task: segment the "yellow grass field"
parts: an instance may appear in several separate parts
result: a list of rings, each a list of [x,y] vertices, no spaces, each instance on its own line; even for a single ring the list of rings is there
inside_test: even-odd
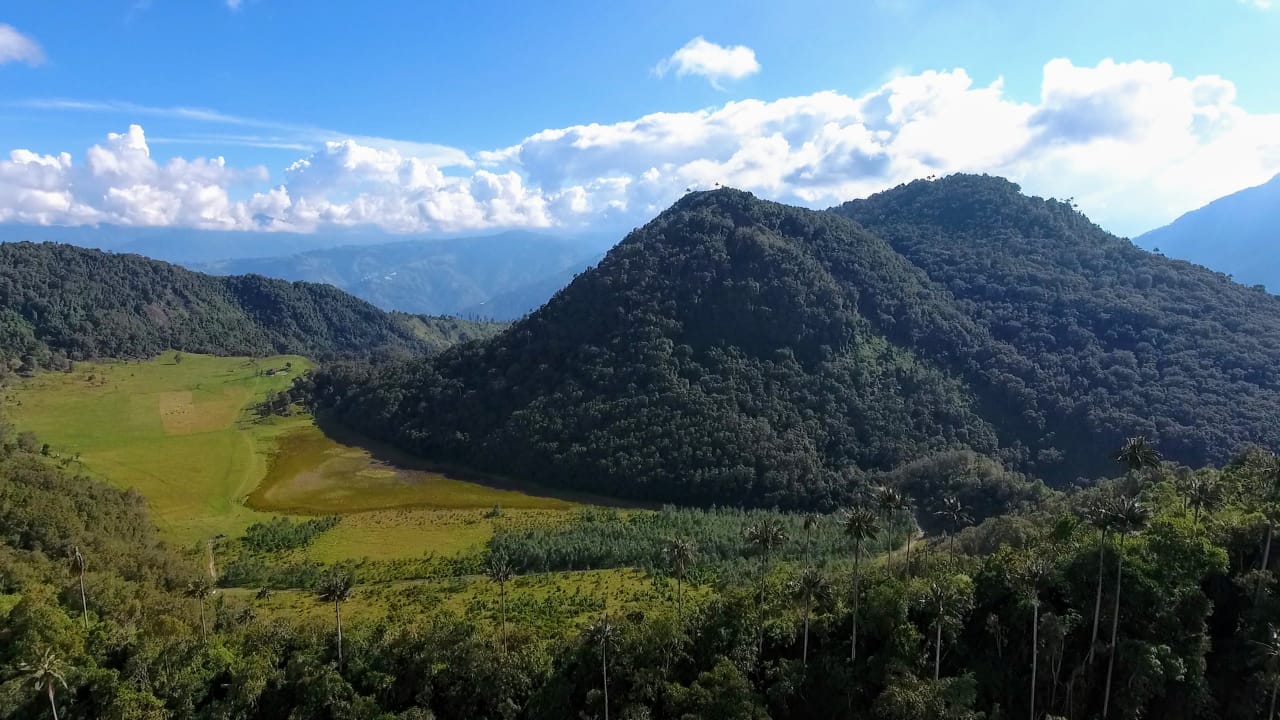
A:
[[[78,363],[73,373],[44,373],[5,389],[6,405],[19,429],[34,431],[58,456],[78,458],[78,470],[143,494],[162,533],[174,543],[193,548],[218,535],[239,536],[248,525],[279,515],[344,515],[343,522],[319,538],[305,554],[323,562],[360,559],[385,560],[473,552],[482,548],[494,529],[486,511],[500,505],[507,523],[527,512],[529,521],[552,522],[580,504],[578,500],[495,482],[474,482],[431,471],[389,450],[336,440],[322,432],[308,414],[257,420],[250,409],[270,392],[287,388],[294,374],[311,367],[306,359],[290,355],[256,360],[184,354],[180,362],[169,353],[144,362]],[[290,363],[290,371],[269,376],[262,371],[283,368]]]

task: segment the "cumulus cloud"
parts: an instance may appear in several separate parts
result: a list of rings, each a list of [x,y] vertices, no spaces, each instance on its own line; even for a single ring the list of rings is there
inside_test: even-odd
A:
[[[357,137],[328,139],[272,179],[264,168],[232,169],[220,158],[156,162],[140,126],[110,136],[78,158],[16,150],[0,166],[0,221],[71,224],[86,223],[306,230],[326,225],[372,224],[394,231],[452,231],[512,227],[630,227],[642,222],[691,189],[705,189],[720,184],[748,189],[764,197],[815,207],[828,206],[917,178],[959,172],[986,172],[1010,177],[1034,194],[1075,199],[1082,209],[1110,230],[1135,235],[1222,195],[1265,181],[1280,171],[1280,115],[1252,114],[1238,105],[1233,84],[1218,76],[1181,77],[1164,63],[1105,61],[1089,68],[1058,59],[1046,64],[1038,99],[1011,98],[1000,81],[978,84],[962,69],[898,76],[861,97],[829,92],[775,100],[742,100],[695,112],[653,114],[620,123],[582,125],[536,132],[515,145],[468,155],[427,145],[369,142]]]
[[[760,68],[753,49],[742,45],[727,47],[716,44],[698,35],[667,58],[663,59],[653,70],[660,78],[672,71],[678,77],[695,75],[707,78],[718,89],[720,81],[740,79],[758,72]]]
[[[12,62],[21,62],[34,66],[43,63],[45,56],[39,44],[33,39],[23,34],[10,25],[0,23],[0,65]]]

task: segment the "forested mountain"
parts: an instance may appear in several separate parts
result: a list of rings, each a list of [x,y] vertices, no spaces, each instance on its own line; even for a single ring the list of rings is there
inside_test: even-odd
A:
[[[949,373],[968,381],[982,396],[988,419],[1005,424],[1004,437],[1043,474],[1070,477],[1096,456],[1096,442],[1113,445],[1126,435],[1143,434],[1157,439],[1167,455],[1194,466],[1224,461],[1246,442],[1277,443],[1280,426],[1280,299],[1241,285],[1202,267],[1147,252],[1100,229],[1066,203],[1023,196],[1015,184],[992,177],[956,176],[935,182],[920,181],[835,209],[886,240],[901,255],[923,271],[981,331],[981,335],[953,336],[960,342],[950,346],[910,341]]]
[[[1273,293],[1280,292],[1280,175],[1264,184],[1229,195],[1182,216],[1169,225],[1150,231],[1135,239],[1140,246],[1174,257],[1189,260],[1233,276],[1236,281],[1249,285],[1263,285]]]
[[[419,239],[388,243],[323,249],[282,257],[231,260],[196,265],[194,269],[219,274],[253,274],[333,285],[384,309],[423,314],[476,316],[511,321],[537,307],[598,258],[605,248],[598,238],[562,238],[527,232],[509,232],[493,236],[455,239]],[[515,297],[498,297],[513,292]]]
[[[626,496],[698,502],[826,506],[847,499],[862,472],[887,469],[944,448],[967,447],[1060,481],[1101,472],[1103,448],[1134,432],[1154,436],[1172,458],[1194,465],[1223,460],[1246,441],[1277,442],[1280,424],[1280,300],[1191,264],[1153,255],[1102,231],[1064,203],[1024,197],[1013,183],[991,177],[956,176],[935,182],[918,182],[824,213],[768,203],[734,190],[692,193],[622,243],[543,307],[496,339],[386,368],[336,366],[314,376],[313,398],[349,424],[432,459],[564,486]]]
[[[213,277],[138,256],[114,254],[57,244],[8,243],[0,245],[0,356],[7,368],[60,367],[69,359],[147,357],[168,349],[227,355],[294,353],[316,358],[367,357],[378,351],[427,352],[459,340],[491,334],[491,328],[452,319],[415,318],[388,314],[331,286],[289,282],[254,276]]]

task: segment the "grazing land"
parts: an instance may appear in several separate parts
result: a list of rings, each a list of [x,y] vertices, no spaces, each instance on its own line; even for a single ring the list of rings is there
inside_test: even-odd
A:
[[[216,536],[238,537],[251,525],[282,515],[344,515],[342,522],[319,537],[303,554],[311,561],[386,560],[479,552],[493,532],[495,505],[509,521],[529,512],[527,520],[550,523],[581,504],[576,499],[531,493],[510,484],[470,482],[414,465],[410,458],[325,435],[307,413],[259,418],[253,408],[269,394],[287,388],[295,375],[312,367],[303,357],[233,358],[167,353],[148,361],[80,363],[70,372],[44,372],[6,388],[6,403],[18,429],[34,432],[58,456],[79,471],[143,495],[164,537],[183,547],[195,547]]]

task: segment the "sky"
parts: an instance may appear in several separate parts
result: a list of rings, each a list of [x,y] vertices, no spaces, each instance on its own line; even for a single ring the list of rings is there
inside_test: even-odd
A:
[[[153,226],[304,232],[332,226],[374,226],[396,233],[453,233],[515,227],[569,230],[635,227],[692,189],[731,185],[773,200],[822,208],[924,177],[965,171],[1008,176],[1031,194],[1074,200],[1093,220],[1117,234],[1134,236],[1226,194],[1264,182],[1280,172],[1280,0],[1063,0],[1051,3],[956,0],[589,2],[524,3],[322,2],[318,0],[53,0],[0,5],[0,223]]]

